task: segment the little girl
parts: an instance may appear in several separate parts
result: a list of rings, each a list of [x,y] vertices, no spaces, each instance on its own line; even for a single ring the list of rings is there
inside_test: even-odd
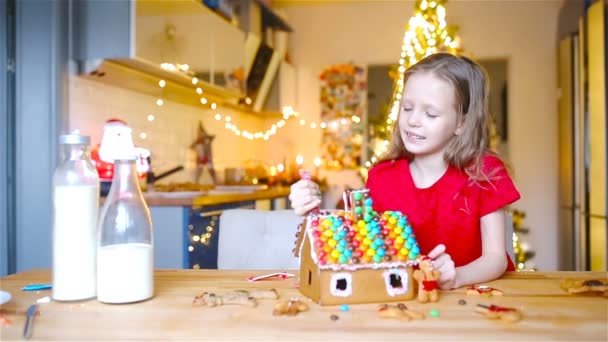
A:
[[[506,251],[504,207],[521,198],[500,158],[488,149],[489,129],[488,88],[483,68],[468,58],[442,53],[427,56],[404,72],[404,86],[397,123],[394,127],[390,146],[385,155],[370,169],[366,186],[370,190],[374,210],[380,213],[388,210],[399,211],[406,215],[415,233],[421,252],[434,260],[435,268],[441,272],[440,288],[449,289],[496,279],[506,271],[515,269]],[[302,215],[321,204],[318,185],[308,180],[301,180],[291,186],[290,201],[296,213]]]

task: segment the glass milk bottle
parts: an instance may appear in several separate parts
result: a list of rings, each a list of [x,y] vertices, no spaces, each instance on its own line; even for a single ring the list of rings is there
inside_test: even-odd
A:
[[[145,300],[153,297],[153,240],[151,216],[140,189],[136,169],[136,154],[119,157],[114,161],[114,173],[111,187],[101,212],[97,253],[97,297],[99,301],[106,303],[127,303]]]
[[[62,301],[70,301],[88,299],[96,296],[96,251],[97,225],[99,202],[99,180],[97,172],[90,158],[90,137],[80,135],[76,130],[72,134],[61,135],[59,139],[61,156],[61,160],[53,174],[53,232],[52,243],[53,257],[52,280],[52,299]]]

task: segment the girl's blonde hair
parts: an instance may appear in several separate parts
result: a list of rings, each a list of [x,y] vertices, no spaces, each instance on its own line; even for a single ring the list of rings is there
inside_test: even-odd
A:
[[[406,84],[410,76],[417,73],[430,73],[437,77],[446,81],[451,84],[455,92],[456,107],[458,120],[464,120],[463,130],[461,134],[453,137],[445,152],[444,159],[448,164],[466,172],[472,180],[488,180],[488,176],[482,171],[482,161],[484,156],[488,154],[495,154],[488,148],[489,138],[488,86],[485,70],[478,64],[468,58],[447,53],[437,53],[426,57],[406,70],[404,74],[404,85]],[[376,163],[403,158],[412,160],[413,156],[405,147],[401,137],[400,128],[398,122],[393,127],[391,142],[387,151]]]

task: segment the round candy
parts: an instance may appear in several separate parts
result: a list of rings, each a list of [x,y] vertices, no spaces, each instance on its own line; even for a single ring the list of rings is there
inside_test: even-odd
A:
[[[340,310],[345,312],[348,311],[349,311],[349,306],[345,304],[344,304],[340,306]]]
[[[440,315],[440,314],[439,310],[435,309],[433,309],[429,311],[429,315],[432,317],[439,317]]]
[[[355,192],[353,198],[356,200],[361,200],[362,198],[363,197],[361,192]]]

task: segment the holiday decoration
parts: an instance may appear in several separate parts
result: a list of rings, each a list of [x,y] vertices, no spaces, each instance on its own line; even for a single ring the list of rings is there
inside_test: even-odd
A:
[[[456,55],[460,52],[458,39],[456,35],[457,28],[446,24],[446,13],[445,4],[448,0],[417,0],[415,4],[415,12],[408,22],[404,36],[398,67],[391,71],[390,75],[395,81],[392,99],[385,123],[374,128],[369,140],[376,143],[372,145],[372,158],[364,164],[368,169],[377,159],[381,155],[386,151],[393,125],[397,119],[400,101],[404,85],[404,73],[407,68],[426,56],[439,52],[448,52]]]
[[[363,138],[363,127],[360,123],[366,109],[367,83],[365,68],[351,64],[343,64],[328,67],[320,74],[321,88],[320,100],[321,104],[321,119],[323,127],[322,140],[323,160],[327,168],[333,169],[354,168],[360,165],[361,146]]]
[[[535,252],[529,249],[529,247],[522,245],[520,235],[527,234],[530,230],[524,226],[523,221],[526,215],[525,212],[517,210],[512,210],[511,212],[513,219],[513,243],[515,258],[514,262],[516,270],[521,271],[534,271],[536,270],[525,263],[535,256]]]
[[[211,135],[206,132],[201,121],[199,121],[198,128],[198,132],[196,140],[190,145],[190,148],[195,150],[197,157],[197,162],[196,181],[197,183],[204,170],[204,168],[208,168],[210,174],[212,178],[214,184],[216,184],[217,180],[213,163],[212,150],[211,145],[214,139],[215,139],[215,135]]]
[[[352,304],[407,300],[415,298],[413,270],[420,252],[416,238],[406,217],[399,212],[389,211],[379,214],[372,210],[372,200],[367,189],[349,190],[346,210],[319,211],[308,215],[297,236],[295,255],[300,257],[300,292],[322,305]],[[353,204],[349,210],[348,203]]]

